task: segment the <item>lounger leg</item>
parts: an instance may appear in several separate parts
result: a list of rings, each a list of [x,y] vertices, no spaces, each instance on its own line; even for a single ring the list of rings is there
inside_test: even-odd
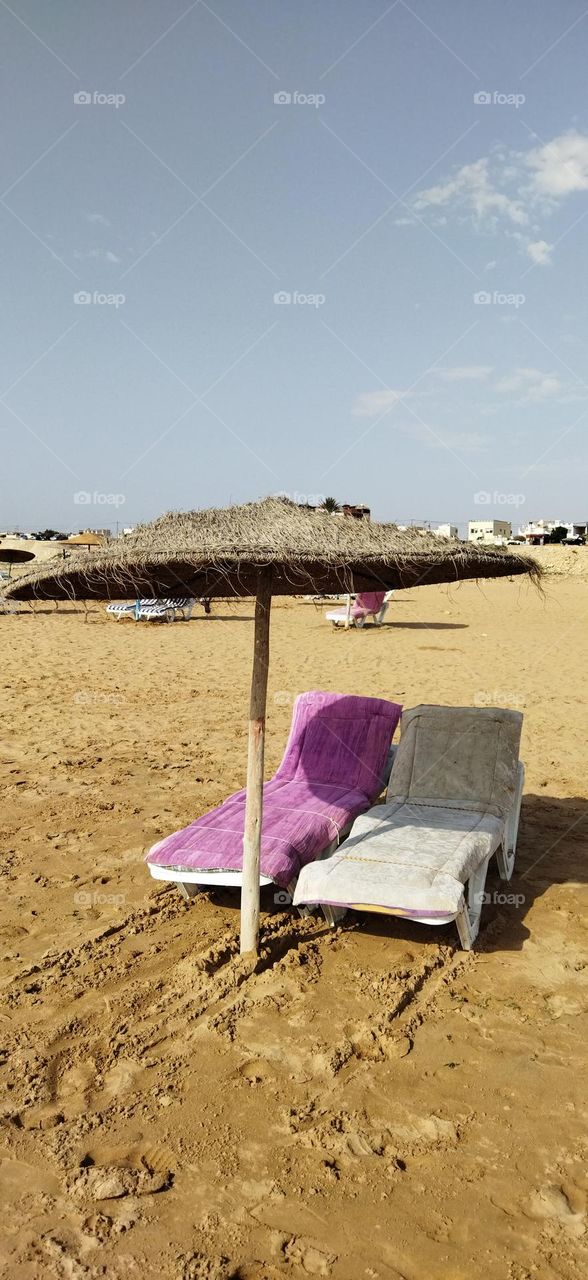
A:
[[[472,950],[474,939],[472,933],[467,905],[464,900],[464,904],[456,917],[456,924],[462,948],[467,951]]]
[[[178,887],[184,898],[189,901],[201,891],[201,886],[193,882],[188,883],[178,883]]]
[[[336,907],[326,904],[321,904],[321,908],[325,919],[328,925],[333,928],[343,919],[347,912],[347,907]]]
[[[503,843],[497,851],[497,861],[500,876],[502,880],[509,881],[513,874],[516,852],[517,839],[525,777],[524,765],[519,760],[517,778],[517,789],[512,808],[505,825],[505,831]]]
[[[463,950],[471,950],[479,932],[482,905],[484,900],[484,891],[489,859],[486,859],[472,874],[467,883],[467,898],[456,918],[456,924]]]
[[[297,876],[288,885],[286,891],[287,898],[289,898],[289,904],[292,905],[295,890],[297,881]],[[299,906],[297,909],[298,913],[301,918],[306,918],[311,916],[313,912],[313,908],[308,906]],[[275,901],[277,895],[274,895],[274,901]]]

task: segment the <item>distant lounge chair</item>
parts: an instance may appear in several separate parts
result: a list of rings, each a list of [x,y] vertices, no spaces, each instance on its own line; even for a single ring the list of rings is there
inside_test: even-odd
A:
[[[376,625],[380,625],[384,617],[393,592],[368,592],[358,594],[353,601],[349,596],[347,602],[347,607],[343,609],[330,611],[325,615],[327,620],[331,621],[334,626],[343,627],[355,626],[362,627],[368,618],[372,618]]]
[[[138,600],[131,602],[119,603],[115,603],[107,605],[106,612],[114,617],[118,620],[122,617],[136,616],[137,606],[145,607],[150,606],[155,606],[159,603],[154,597],[148,599]]]
[[[154,601],[138,601],[134,614],[135,620],[158,620],[175,621],[178,613],[182,614],[184,620],[190,619],[195,601],[195,598],[167,598]]]
[[[301,871],[294,898],[295,905],[322,904],[328,921],[333,924],[343,908],[389,913],[436,926],[455,921],[463,948],[470,950],[478,933],[488,863],[495,852],[501,877],[509,881],[513,871],[525,769],[518,758],[523,715],[517,711],[489,708],[455,708],[423,705],[403,713],[400,742],[394,760],[385,802],[359,817],[343,850]]]
[[[132,617],[136,620],[158,620],[175,621],[177,613],[182,613],[184,620],[189,620],[195,602],[195,598],[144,598],[133,602],[109,604],[106,611],[118,620],[124,617]],[[206,613],[210,613],[210,601],[203,599],[199,601],[203,606]]]
[[[296,698],[291,729],[283,760],[275,776],[265,784],[261,854],[261,884],[273,883],[291,892],[302,865],[335,849],[351,827],[354,818],[370,806],[386,784],[391,741],[401,713],[401,706],[381,699],[311,691]],[[187,898],[203,885],[241,885],[245,804],[245,791],[240,791],[188,826],[155,844],[146,857],[153,878],[177,882]]]

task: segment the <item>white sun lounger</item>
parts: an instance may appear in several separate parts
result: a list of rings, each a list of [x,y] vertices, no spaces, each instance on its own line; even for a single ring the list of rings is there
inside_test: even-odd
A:
[[[134,616],[136,620],[160,620],[175,621],[177,613],[182,613],[184,620],[189,620],[195,602],[195,598],[168,598],[154,601],[138,601]]]
[[[135,615],[138,606],[144,607],[155,606],[160,602],[155,598],[148,598],[137,601],[121,603],[115,603],[107,605],[106,612],[118,619]]]
[[[181,612],[185,620],[189,620],[195,602],[195,598],[168,598],[164,599],[152,598],[145,598],[132,602],[109,604],[106,611],[118,620],[123,617],[132,617],[136,620],[158,620],[165,619],[169,621],[174,621],[177,613]]]
[[[430,925],[445,925],[455,920],[463,948],[471,949],[479,929],[487,869],[491,857],[496,853],[500,878],[510,880],[513,871],[525,769],[518,758],[523,715],[519,712],[496,708],[459,708],[420,706],[403,713],[400,739],[384,803],[357,818],[344,848],[327,859],[302,868],[294,896],[294,906],[321,904],[328,922],[333,925],[348,908],[392,914]]]
[[[387,592],[381,607],[376,614],[362,614],[354,617],[352,611],[353,599],[350,595],[346,597],[346,607],[342,609],[332,610],[325,614],[325,618],[336,627],[355,627],[360,628],[364,626],[369,616],[375,625],[380,625],[383,621],[394,591]]]

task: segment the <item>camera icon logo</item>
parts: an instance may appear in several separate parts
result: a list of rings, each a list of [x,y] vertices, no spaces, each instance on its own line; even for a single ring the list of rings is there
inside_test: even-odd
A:
[[[279,105],[286,105],[292,103],[292,96],[290,92],[284,91],[279,91],[274,94],[273,97],[274,104]]]
[[[486,105],[490,104],[492,100],[492,96],[489,92],[485,91],[479,91],[473,95],[473,100],[476,105]]]
[[[480,505],[489,505],[492,499],[492,495],[489,492],[485,491],[478,491],[474,496],[474,503]]]
[[[74,304],[82,305],[86,305],[91,304],[92,300],[92,294],[88,291],[77,291],[73,296]]]
[[[91,496],[90,492],[86,491],[79,491],[74,494],[74,504],[81,505],[86,505],[91,503]]]
[[[274,894],[274,904],[278,906],[292,906],[292,897],[286,890],[280,890]]]
[[[290,292],[284,291],[281,291],[274,293],[273,298],[274,303],[280,305],[285,305],[290,304],[292,300],[292,296]]]
[[[486,305],[492,303],[492,296],[490,292],[486,291],[479,291],[474,294],[474,303]]]
[[[86,91],[79,91],[73,94],[73,100],[75,105],[86,105],[90,104],[92,100],[92,94]]]

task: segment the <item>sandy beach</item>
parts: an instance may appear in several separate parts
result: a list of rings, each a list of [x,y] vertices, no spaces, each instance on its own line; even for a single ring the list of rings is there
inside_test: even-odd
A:
[[[477,949],[463,953],[452,926],[438,930],[358,913],[330,932],[319,914],[303,921],[264,891],[261,954],[254,974],[238,958],[238,895],[221,889],[186,903],[177,891],[150,880],[142,856],[157,839],[190,821],[243,785],[253,623],[251,603],[215,604],[212,615],[173,625],[115,623],[96,605],[42,605],[0,618],[2,637],[2,968],[3,1274],[13,1279],[304,1280],[578,1280],[586,1274],[586,983],[585,894],[588,815],[584,687],[587,653],[588,579],[547,577],[544,596],[522,580],[399,591],[381,629],[335,633],[312,603],[278,600],[273,607],[266,777],[281,760],[296,693],[313,688],[391,698],[409,707],[421,702],[512,706],[525,712],[522,752],[527,772],[515,876],[506,888],[492,868]]]

